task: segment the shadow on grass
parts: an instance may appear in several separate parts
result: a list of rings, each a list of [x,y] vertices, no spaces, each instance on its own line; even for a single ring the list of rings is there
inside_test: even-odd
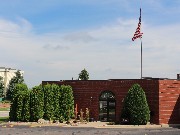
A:
[[[0,117],[0,123],[7,122],[9,121],[9,117]]]

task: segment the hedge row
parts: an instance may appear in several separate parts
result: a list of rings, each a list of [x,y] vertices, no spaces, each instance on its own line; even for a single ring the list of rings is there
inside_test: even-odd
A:
[[[33,87],[32,90],[28,90],[26,84],[18,84],[15,86],[15,90],[14,92],[11,106],[9,115],[10,121],[38,121],[38,119],[43,118],[47,120],[54,120],[65,121],[63,120],[69,121],[72,116],[73,118],[74,112],[74,101],[72,88],[69,86],[64,86],[66,85],[59,86],[55,84],[49,85],[51,84],[48,84],[42,87],[41,85]]]

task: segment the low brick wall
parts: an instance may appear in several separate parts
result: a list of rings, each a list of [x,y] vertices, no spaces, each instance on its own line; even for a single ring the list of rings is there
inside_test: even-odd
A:
[[[123,101],[129,89],[133,84],[137,83],[141,85],[141,86],[144,90],[146,94],[148,103],[151,111],[151,118],[150,122],[155,124],[159,124],[159,84],[158,80],[130,79],[120,79],[116,80],[89,80],[85,81],[81,80],[77,80],[53,81],[42,81],[43,85],[48,83],[52,84],[53,83],[61,85],[63,84],[72,86],[74,95],[75,104],[79,105],[78,106],[78,110],[79,112],[81,108],[85,112],[85,108],[89,108],[91,117],[98,121],[99,119],[99,98],[102,92],[105,91],[110,91],[114,93],[115,94],[116,106],[116,121],[118,122],[122,120],[120,120],[121,110],[123,106]]]
[[[160,110],[159,117],[159,123],[164,124],[180,124],[180,80],[160,80],[159,83],[159,112]]]

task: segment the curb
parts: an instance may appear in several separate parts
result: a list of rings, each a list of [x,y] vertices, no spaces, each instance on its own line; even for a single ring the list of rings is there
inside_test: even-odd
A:
[[[108,125],[106,126],[101,126],[96,128],[160,128],[163,126],[159,125]]]
[[[161,124],[161,127],[168,128],[168,127],[171,128],[171,127],[174,128],[180,127],[180,124]]]
[[[120,128],[129,129],[127,128],[136,129],[145,129],[152,128],[150,129],[155,128],[153,129],[162,128],[179,128],[180,126],[180,124],[169,124],[153,125],[108,125],[105,123],[99,123],[101,122],[95,123],[79,124],[75,125],[71,125],[63,124],[64,123],[60,124],[41,124],[28,122],[26,123],[10,122],[11,123],[5,122],[7,123],[0,123],[0,126],[4,127],[4,126],[8,127],[21,126],[38,127],[42,127],[49,126],[49,127],[53,126],[60,127],[64,127],[68,128],[68,127],[85,128]]]

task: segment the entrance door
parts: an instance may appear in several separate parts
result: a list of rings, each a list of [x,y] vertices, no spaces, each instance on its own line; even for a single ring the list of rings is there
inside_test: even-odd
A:
[[[115,104],[115,100],[114,95],[110,92],[103,92],[100,97],[99,100],[99,120],[102,121],[115,121],[115,109],[116,105]]]

